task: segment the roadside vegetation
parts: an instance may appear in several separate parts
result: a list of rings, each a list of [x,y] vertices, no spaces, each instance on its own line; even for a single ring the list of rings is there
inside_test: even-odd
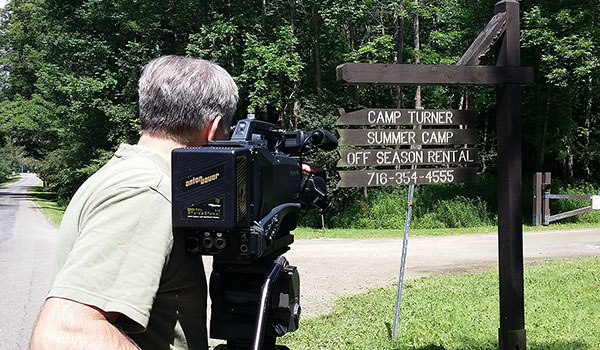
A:
[[[451,232],[493,232],[497,223],[497,194],[495,177],[482,175],[476,184],[442,185],[430,185],[417,187],[415,191],[411,221],[411,232],[418,234],[436,235]],[[355,189],[345,197],[334,203],[334,209],[322,219],[316,211],[310,212],[301,220],[301,226],[315,229],[303,231],[318,234],[316,229],[322,229],[324,220],[328,232],[344,231],[353,232],[363,231],[368,236],[373,234],[384,237],[395,235],[394,231],[403,231],[408,197],[406,187],[390,188],[369,189],[366,198],[362,189]],[[598,195],[600,188],[600,183],[579,181],[568,183],[554,179],[551,193],[559,194]],[[528,226],[532,221],[532,181],[526,177],[522,184],[523,212],[523,223]],[[592,205],[590,200],[550,200],[551,212],[556,214]],[[560,224],[600,225],[600,209],[560,221]],[[527,226],[525,230],[538,229]]]
[[[340,238],[355,238],[359,239],[370,238],[392,238],[403,237],[403,223],[404,217],[401,217],[402,223],[402,227],[386,229],[363,228],[331,228],[321,229],[306,227],[298,227],[293,233],[296,239]],[[51,222],[57,226],[59,225],[65,210],[68,203],[57,202],[57,194],[41,187],[37,186],[30,189],[29,193],[32,198],[42,209]],[[437,236],[463,234],[496,233],[498,229],[496,225],[489,225],[485,226],[460,227],[452,228],[415,228],[411,225],[410,232],[410,236]],[[600,226],[600,222],[593,220],[585,219],[585,216],[591,216],[596,214],[594,212],[583,215],[584,220],[570,223],[554,223],[549,226],[537,226],[523,225],[523,231],[537,231],[560,230],[588,228]],[[403,213],[399,212],[396,214],[400,215]]]
[[[498,270],[494,269],[483,273],[452,276],[430,277],[407,281],[404,287],[397,343],[391,341],[396,291],[395,287],[378,288],[364,294],[342,298],[336,302],[334,311],[326,315],[309,319],[302,319],[299,330],[281,339],[280,343],[297,350],[332,349],[370,350],[374,349],[415,350],[494,350],[498,348],[497,335],[499,322],[498,299]],[[585,350],[600,349],[600,339],[597,334],[600,327],[600,258],[550,261],[525,269],[525,313],[528,349],[539,350]]]
[[[29,189],[29,194],[33,201],[39,205],[44,213],[52,224],[59,226],[66,208],[66,205],[62,205],[57,203],[56,198],[57,200],[56,193],[45,190],[42,186],[36,186]]]
[[[11,175],[8,175],[0,177],[0,186],[3,186],[8,184],[13,183],[19,180],[20,178],[21,177],[17,175],[13,176]]]

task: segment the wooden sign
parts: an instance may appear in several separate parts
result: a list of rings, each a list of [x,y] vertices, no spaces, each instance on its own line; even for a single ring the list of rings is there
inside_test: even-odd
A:
[[[396,145],[436,145],[459,144],[477,144],[477,129],[425,129],[421,130],[407,129],[400,130],[386,129],[338,129],[339,135],[339,145],[356,146],[373,146]]]
[[[368,187],[387,186],[410,185],[435,184],[469,183],[476,182],[478,168],[472,167],[466,167],[462,168],[448,168],[426,169],[394,170],[369,170],[347,171],[339,171],[341,179],[338,183],[336,187]]]
[[[414,109],[364,109],[346,113],[341,107],[339,110],[340,117],[337,121],[336,125],[363,125],[367,126],[384,125],[433,125],[437,126],[452,125],[476,125],[478,112],[474,110],[436,110]]]
[[[367,166],[393,166],[416,165],[453,164],[457,164],[474,163],[478,162],[478,149],[474,148],[458,148],[454,149],[387,149],[339,150],[340,158],[336,167]]]

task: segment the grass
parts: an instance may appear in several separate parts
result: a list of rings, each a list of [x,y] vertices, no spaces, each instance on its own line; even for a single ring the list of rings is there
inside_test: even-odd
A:
[[[300,227],[292,232],[296,239],[338,238],[390,238],[403,236],[403,228],[397,229],[327,229],[325,230]],[[497,226],[484,226],[482,227],[458,228],[424,229],[409,229],[410,236],[434,236],[464,234],[489,233],[497,233],[498,229]],[[580,223],[558,224],[547,226],[535,226],[523,225],[523,231],[538,231],[561,230],[589,228],[600,226],[599,224]]]
[[[498,285],[498,270],[494,269],[484,273],[453,276],[429,277],[405,282],[398,336],[398,341],[392,342],[391,337],[396,289],[392,287],[374,289],[367,293],[340,299],[331,314],[301,321],[299,330],[284,337],[278,342],[296,350],[332,349],[455,350],[497,350],[497,330],[499,326]],[[552,261],[525,269],[525,314],[528,349],[539,350],[585,350],[600,349],[600,262],[600,258]]]
[[[17,182],[20,178],[20,176],[13,176],[15,177],[8,176],[5,180],[1,181],[0,182],[0,186],[3,186],[12,183]]]
[[[48,192],[43,190],[42,186],[35,186],[29,189],[29,194],[33,201],[39,205],[51,223],[55,225],[55,226],[59,226],[63,216],[66,206],[61,205],[57,204],[56,199],[56,194],[52,192]]]

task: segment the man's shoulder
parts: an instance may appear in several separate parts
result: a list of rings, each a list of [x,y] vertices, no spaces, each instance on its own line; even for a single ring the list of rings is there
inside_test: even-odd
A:
[[[166,181],[170,183],[170,171],[168,163],[159,155],[150,149],[142,146],[122,144],[116,152],[113,157],[97,174],[101,177],[110,177],[134,186],[157,186],[157,181]]]
[[[168,167],[168,163],[157,154],[146,148],[123,144],[117,151],[108,163],[86,181],[82,187],[97,193],[102,192],[144,188],[157,192],[164,196],[167,200],[170,200],[170,191],[171,187],[170,174]]]

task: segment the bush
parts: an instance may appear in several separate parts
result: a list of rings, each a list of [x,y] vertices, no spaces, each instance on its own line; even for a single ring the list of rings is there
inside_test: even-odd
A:
[[[489,212],[485,201],[479,198],[474,199],[456,194],[467,190],[462,186],[439,186],[436,190],[431,187],[427,189],[427,193],[415,192],[411,228],[453,228],[486,226],[495,224],[495,215]],[[407,207],[408,188],[379,188],[368,190],[368,199],[364,198],[362,190],[357,189],[341,203],[336,203],[336,208],[326,218],[326,225],[330,227],[341,228],[370,229],[400,229],[404,227]],[[321,223],[318,215],[309,214],[302,220],[301,225],[313,227],[320,227]],[[417,189],[421,190],[426,187]]]
[[[460,196],[451,200],[439,200],[434,206],[433,210],[420,217],[415,218],[414,227],[417,228],[458,228],[494,225],[495,221],[490,218],[485,202],[478,198],[473,199]]]

